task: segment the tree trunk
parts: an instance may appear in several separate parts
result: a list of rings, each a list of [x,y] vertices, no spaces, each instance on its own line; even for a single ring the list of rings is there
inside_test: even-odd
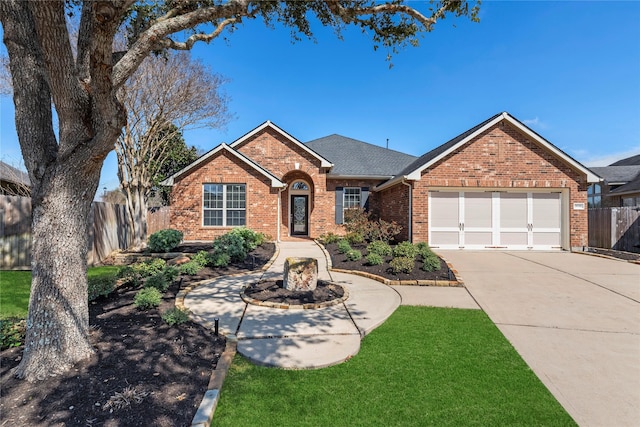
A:
[[[52,181],[34,191],[42,197],[40,202],[35,201],[32,222],[32,256],[34,261],[32,267],[32,284],[28,314],[24,356],[15,373],[17,377],[34,380],[61,373],[77,362],[91,356],[93,351],[89,338],[89,326],[87,297],[87,263],[89,215],[92,199],[99,183],[99,169],[90,176],[83,172],[81,180],[76,174],[69,174],[67,167],[58,166]],[[47,192],[42,195],[38,190]],[[75,195],[83,195],[80,199]]]
[[[147,210],[144,187],[137,185],[126,185],[126,202],[128,214],[129,224],[132,231],[132,248],[136,249],[140,249],[146,246],[147,232]]]

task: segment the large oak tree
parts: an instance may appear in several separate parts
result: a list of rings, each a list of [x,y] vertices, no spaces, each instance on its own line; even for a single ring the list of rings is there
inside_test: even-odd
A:
[[[162,2],[137,2],[133,0],[94,1],[32,1],[4,0],[0,3],[0,15],[11,71],[17,131],[25,163],[32,185],[33,274],[24,355],[15,373],[18,377],[33,380],[60,373],[93,353],[89,335],[86,265],[89,209],[97,189],[103,161],[114,146],[126,122],[127,114],[116,93],[149,55],[166,49],[189,50],[197,42],[208,42],[244,22],[260,19],[267,25],[289,28],[294,38],[312,35],[312,23],[332,27],[338,34],[345,26],[356,26],[371,35],[374,47],[386,47],[392,51],[407,44],[416,45],[421,34],[432,30],[438,21],[448,15],[477,18],[477,5],[471,8],[465,0],[434,0],[422,12],[400,0],[381,3],[371,0],[284,1],[212,0],[166,0]],[[77,38],[72,38],[67,27],[65,5],[79,12],[80,22]],[[129,37],[128,49],[114,53],[114,38],[121,25],[126,25]],[[58,124],[54,126],[53,105],[57,114]]]

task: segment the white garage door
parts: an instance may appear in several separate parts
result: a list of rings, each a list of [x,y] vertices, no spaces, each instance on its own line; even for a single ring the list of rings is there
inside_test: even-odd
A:
[[[494,248],[517,249],[561,249],[562,216],[561,192],[542,193],[536,192],[469,191],[462,192],[429,191],[429,241],[431,246],[443,248],[462,248],[475,249]]]

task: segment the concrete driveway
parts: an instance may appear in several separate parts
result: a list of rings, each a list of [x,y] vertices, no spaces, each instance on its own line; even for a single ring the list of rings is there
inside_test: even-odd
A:
[[[471,295],[499,328],[541,380],[580,426],[640,426],[640,266],[625,262],[566,252],[502,252],[438,251],[450,261],[464,280]]]

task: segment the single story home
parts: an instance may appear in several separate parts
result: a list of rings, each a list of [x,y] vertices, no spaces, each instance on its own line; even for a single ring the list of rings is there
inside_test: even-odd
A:
[[[595,183],[590,186],[588,190],[588,199],[589,207],[599,208],[600,207],[629,207],[640,206],[640,154],[614,162],[610,166],[600,167],[591,167],[590,169],[604,179],[602,183]]]
[[[186,240],[210,240],[237,226],[245,226],[267,234],[278,240],[299,236],[315,238],[326,232],[341,233],[345,210],[361,206],[386,221],[395,221],[403,227],[400,238],[417,242],[423,241],[436,248],[564,249],[581,248],[588,244],[587,215],[587,189],[590,183],[599,182],[599,177],[508,113],[497,114],[420,157],[416,157],[335,134],[303,143],[268,120],[230,144],[222,143],[162,183],[172,187],[170,225],[184,233]]]

